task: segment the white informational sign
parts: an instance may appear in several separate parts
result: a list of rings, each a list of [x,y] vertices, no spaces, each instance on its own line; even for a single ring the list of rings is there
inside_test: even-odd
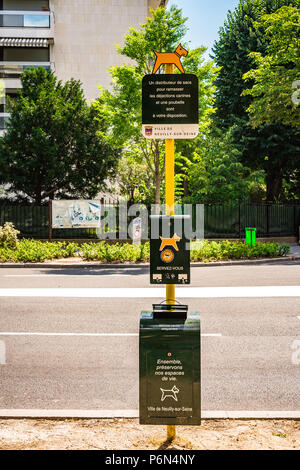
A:
[[[162,125],[158,124],[152,125],[146,125],[142,124],[142,132],[143,136],[149,139],[191,139],[197,137],[199,130],[199,124],[184,124]]]
[[[60,200],[58,201],[52,201],[52,228],[99,228],[101,220],[101,209],[100,200]]]
[[[139,216],[138,218],[135,218],[132,223],[133,231],[133,237],[132,237],[134,245],[135,244],[140,244],[141,242],[142,230],[141,223],[142,225],[142,220]]]

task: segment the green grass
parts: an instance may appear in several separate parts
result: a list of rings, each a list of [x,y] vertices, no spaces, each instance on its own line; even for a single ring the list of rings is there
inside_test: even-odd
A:
[[[137,245],[126,243],[118,243],[112,244],[102,241],[98,243],[85,243],[80,246],[76,243],[62,242],[44,242],[33,240],[20,240],[14,249],[7,245],[0,246],[0,262],[41,262],[48,260],[78,256],[87,261],[98,261],[103,263],[118,262],[130,262],[134,263],[141,262],[149,262],[150,258],[150,243],[148,242]],[[255,247],[248,246],[241,242],[223,241],[209,241],[194,242],[191,243],[191,261],[214,262],[212,261],[227,260],[251,259],[286,256],[289,252],[289,246],[271,242],[267,243],[258,242]]]

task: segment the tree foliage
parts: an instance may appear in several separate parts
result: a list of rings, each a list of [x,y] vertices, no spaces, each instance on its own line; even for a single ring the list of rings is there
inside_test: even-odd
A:
[[[206,203],[229,203],[244,201],[249,199],[249,191],[252,185],[258,183],[263,177],[263,171],[253,172],[239,161],[240,154],[233,142],[232,135],[232,129],[225,134],[223,133],[216,136],[209,135],[202,143],[197,152],[195,152],[193,162],[188,164],[187,176],[189,184],[189,196],[185,198],[185,202]]]
[[[153,184],[153,180],[143,160],[132,156],[131,154],[128,155],[125,153],[120,160],[117,169],[117,187],[116,189],[120,194],[128,199],[129,204],[133,204],[139,202],[144,203],[149,205],[153,202],[155,193],[155,188]]]
[[[300,0],[241,0],[234,12],[229,12],[225,23],[219,33],[219,40],[215,43],[213,51],[217,65],[222,67],[215,84],[217,88],[215,105],[217,109],[214,118],[214,125],[225,132],[232,127],[234,132],[233,137],[235,144],[240,153],[240,161],[245,165],[255,170],[259,168],[264,170],[266,175],[267,197],[269,201],[278,200],[282,194],[283,179],[299,166],[300,136],[293,127],[280,124],[265,124],[254,129],[250,124],[248,109],[254,99],[250,96],[241,94],[247,86],[243,79],[244,75],[255,67],[255,62],[251,53],[260,53],[262,57],[266,55],[269,42],[265,27],[256,25],[263,15],[274,13],[283,6],[291,6],[299,8]]]
[[[274,13],[262,16],[260,22],[255,22],[255,27],[264,30],[268,42],[265,56],[258,52],[250,53],[256,67],[245,74],[244,78],[247,82],[254,83],[251,89],[244,90],[243,95],[249,95],[254,98],[248,109],[251,115],[251,122],[254,128],[264,124],[282,124],[295,127],[300,129],[300,103],[295,96],[297,85],[300,89],[300,72],[300,9],[284,6]]]
[[[164,140],[152,140],[144,138],[141,132],[142,124],[142,80],[144,75],[151,73],[154,63],[154,49],[160,52],[173,51],[183,39],[186,29],[185,23],[187,19],[182,17],[182,11],[174,5],[169,11],[161,7],[151,12],[151,15],[138,31],[132,27],[125,36],[123,47],[118,47],[119,53],[133,61],[132,65],[115,66],[110,69],[112,80],[112,90],[106,90],[100,87],[101,95],[95,102],[95,106],[99,119],[106,129],[106,138],[123,146],[127,155],[131,152],[131,157],[144,162],[145,172],[145,182],[151,174],[152,183],[155,188],[155,203],[160,204],[161,188],[164,178]],[[201,129],[206,129],[212,109],[213,80],[216,74],[216,70],[211,62],[205,63],[203,57],[206,48],[198,48],[189,52],[188,56],[182,61],[186,72],[195,74],[199,77],[200,85],[199,96]],[[184,152],[184,146],[177,141],[178,150]]]
[[[52,72],[48,72],[41,68],[26,70],[21,76],[21,80],[23,89],[18,92],[18,97],[9,103],[11,115],[6,132],[0,143],[0,172],[2,182],[9,183],[11,191],[24,193],[28,199],[40,204],[45,198],[52,198],[67,194],[77,197],[94,197],[102,186],[104,179],[113,174],[113,170],[116,163],[118,154],[117,150],[107,143],[99,133],[99,123],[94,116],[94,110],[86,104],[80,82],[72,79],[63,84],[57,80]]]

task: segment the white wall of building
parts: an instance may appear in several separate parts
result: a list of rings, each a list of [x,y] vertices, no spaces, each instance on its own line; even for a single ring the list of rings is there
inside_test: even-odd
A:
[[[90,101],[99,96],[98,83],[104,87],[109,88],[111,80],[108,70],[111,65],[121,65],[130,61],[116,52],[116,44],[122,44],[125,35],[130,27],[139,28],[140,24],[144,23],[149,13],[150,8],[156,8],[161,4],[161,0],[3,0],[3,10],[42,11],[44,7],[50,6],[51,16],[50,28],[0,27],[0,38],[48,38],[50,44],[50,61],[55,72],[60,80],[65,81],[73,77],[82,81],[86,97]],[[2,60],[28,61],[28,51],[24,48],[24,57],[20,57],[20,49],[10,48]],[[6,79],[6,88],[13,88],[21,81],[12,79]],[[40,51],[31,48],[30,60],[37,54],[36,58],[37,62],[41,62]],[[15,83],[11,87],[11,80]]]
[[[149,7],[154,8],[160,5],[160,0],[86,0],[82,1],[76,0],[50,0],[50,7],[54,12],[54,44],[51,48],[51,62],[55,62],[55,71],[58,77],[64,81],[73,77],[82,81],[86,96],[89,101],[95,99],[99,94],[98,83],[106,88],[110,85],[110,76],[107,70],[112,65],[122,65],[127,59],[116,52],[115,44],[122,44],[124,36],[131,26],[137,28],[144,22],[149,13]]]

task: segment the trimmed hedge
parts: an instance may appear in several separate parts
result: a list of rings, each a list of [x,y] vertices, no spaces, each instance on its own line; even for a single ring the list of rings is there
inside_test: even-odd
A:
[[[22,240],[17,243],[15,249],[5,243],[0,246],[0,262],[41,262],[47,260],[72,257],[76,256],[89,261],[93,260],[105,263],[108,262],[149,262],[150,256],[150,243],[146,242],[139,245],[118,243],[114,244],[108,244],[107,242],[91,243],[86,243],[80,246],[76,243],[62,242],[44,242],[33,240]],[[252,259],[260,258],[277,257],[286,256],[290,250],[289,246],[270,242],[266,243],[258,242],[256,246],[251,247],[241,242],[223,241],[218,242],[214,241],[200,241],[191,243],[191,262],[197,261],[208,262],[223,260]]]
[[[55,242],[55,243],[24,239],[24,240],[19,241],[15,249],[13,249],[8,246],[0,247],[0,260],[3,262],[41,262],[47,260],[62,258],[67,258],[75,255],[79,249],[77,244],[65,242]]]
[[[252,246],[252,247],[241,242],[232,242],[227,240],[218,242],[214,241],[208,241],[196,242],[191,244],[191,261],[197,261],[208,262],[222,260],[254,259],[259,258],[266,258],[271,257],[273,258],[285,256],[289,253],[290,249],[289,245],[280,245],[279,243],[269,242],[265,243],[257,242],[256,246]]]

